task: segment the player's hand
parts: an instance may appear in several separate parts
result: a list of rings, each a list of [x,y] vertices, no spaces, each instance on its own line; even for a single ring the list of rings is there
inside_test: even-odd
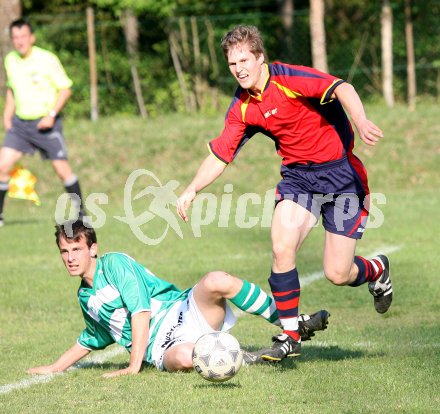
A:
[[[130,367],[127,367],[127,368],[115,371],[114,371],[104,374],[103,375],[104,378],[113,378],[118,376],[129,375],[133,375],[138,374],[139,370],[134,369]]]
[[[55,122],[55,118],[54,118],[51,116],[47,115],[41,119],[37,125],[37,128],[40,130],[45,130],[53,128]]]
[[[51,374],[57,372],[52,365],[45,365],[47,366],[42,366],[31,368],[26,371],[29,374]]]
[[[368,145],[373,146],[378,142],[380,138],[383,138],[383,133],[381,129],[372,122],[366,119],[356,126],[358,130],[361,140]]]
[[[187,222],[188,218],[187,211],[195,197],[196,197],[196,192],[192,190],[187,190],[177,199],[176,204],[177,212],[181,219]]]

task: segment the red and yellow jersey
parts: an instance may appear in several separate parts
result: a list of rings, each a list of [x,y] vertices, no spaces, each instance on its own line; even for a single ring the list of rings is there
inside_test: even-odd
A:
[[[353,130],[342,106],[338,100],[332,100],[331,96],[335,88],[344,81],[333,76],[308,67],[291,65],[277,62],[268,65],[269,76],[262,94],[258,96],[253,95],[247,90],[238,88],[226,115],[225,126],[220,136],[209,143],[210,150],[220,160],[227,164],[231,162],[245,143],[257,132],[261,132],[274,140],[278,154],[282,157],[284,166],[294,163],[322,163],[338,159],[352,150],[354,143]]]

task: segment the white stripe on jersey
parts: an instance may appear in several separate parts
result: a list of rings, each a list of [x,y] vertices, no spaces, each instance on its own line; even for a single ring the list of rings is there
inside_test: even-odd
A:
[[[120,296],[120,292],[111,285],[107,285],[102,288],[96,291],[96,295],[91,295],[88,301],[87,305],[88,309],[88,313],[95,321],[99,322],[100,318],[98,314],[101,307],[106,303],[111,302]]]
[[[120,340],[122,336],[122,332],[127,319],[128,311],[128,309],[124,307],[125,308],[119,308],[114,311],[111,317],[109,326],[111,331],[112,335],[116,341]]]

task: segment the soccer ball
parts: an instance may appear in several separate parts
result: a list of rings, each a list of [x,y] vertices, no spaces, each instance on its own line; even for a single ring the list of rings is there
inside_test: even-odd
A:
[[[235,376],[241,367],[243,358],[243,354],[241,350],[240,345],[236,338],[230,334],[225,332],[213,332],[201,336],[197,341],[193,350],[192,359],[194,369],[205,379],[212,382],[223,382],[228,380]]]

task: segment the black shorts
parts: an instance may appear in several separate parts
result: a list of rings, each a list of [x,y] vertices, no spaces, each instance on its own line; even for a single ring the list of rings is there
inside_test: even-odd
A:
[[[282,166],[281,171],[282,179],[276,188],[276,203],[286,199],[292,200],[314,214],[317,219],[322,215],[323,226],[329,232],[346,236],[351,238],[360,239],[364,232],[369,212],[369,192],[366,171],[359,159],[351,154],[338,160],[320,164]]]
[[[22,120],[14,115],[12,128],[7,131],[3,146],[14,149],[23,153],[33,155],[37,149],[43,159],[58,160],[67,160],[67,149],[64,141],[61,118],[57,116],[53,128],[45,130],[38,130],[37,125],[40,119],[34,120]]]

